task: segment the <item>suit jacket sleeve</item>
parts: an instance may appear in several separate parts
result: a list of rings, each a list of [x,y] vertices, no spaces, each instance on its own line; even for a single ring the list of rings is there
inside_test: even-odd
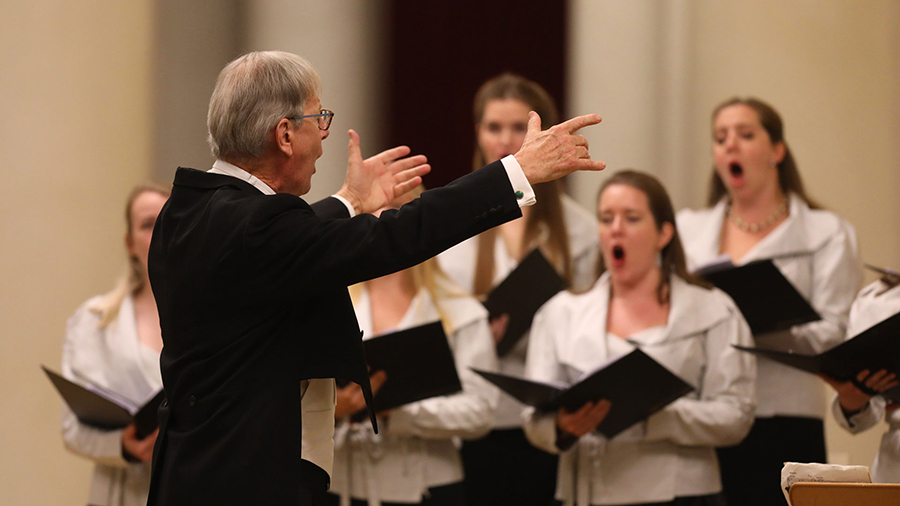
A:
[[[313,212],[298,206],[298,199],[287,194],[267,198],[267,205],[252,216],[244,230],[243,245],[253,262],[268,268],[258,272],[272,276],[267,282],[308,296],[315,295],[315,290],[324,286],[347,286],[413,266],[465,239],[522,215],[502,163],[497,162],[461,178],[445,187],[427,191],[419,198],[397,210],[384,211],[379,219],[370,214],[363,214],[347,219],[346,207],[339,215],[335,204],[342,205],[335,199],[327,199],[317,205]]]
[[[328,197],[311,205],[311,207],[318,217],[337,219],[350,217],[346,206],[336,198],[332,197]]]

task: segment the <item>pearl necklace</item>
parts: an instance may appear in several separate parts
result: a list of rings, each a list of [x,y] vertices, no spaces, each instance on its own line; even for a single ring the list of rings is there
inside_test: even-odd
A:
[[[787,205],[787,199],[783,199],[773,214],[761,222],[755,223],[749,223],[740,218],[735,212],[732,203],[729,202],[727,213],[730,221],[736,226],[745,232],[756,233],[767,229],[786,215],[788,210]]]

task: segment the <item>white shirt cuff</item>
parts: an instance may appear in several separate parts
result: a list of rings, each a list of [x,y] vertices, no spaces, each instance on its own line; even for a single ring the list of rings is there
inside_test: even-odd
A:
[[[523,171],[513,155],[509,155],[500,160],[506,171],[517,200],[519,207],[531,206],[535,204],[536,200],[534,192]]]
[[[348,209],[349,215],[351,218],[357,215],[355,210],[348,200],[338,195],[332,195],[332,197],[338,200],[345,205],[346,208]]]

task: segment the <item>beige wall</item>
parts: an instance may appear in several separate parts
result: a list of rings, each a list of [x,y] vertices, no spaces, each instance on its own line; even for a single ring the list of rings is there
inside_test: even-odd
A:
[[[610,172],[630,166],[656,174],[667,186],[677,207],[703,205],[710,164],[709,114],[716,104],[734,95],[756,95],[780,109],[786,125],[786,136],[811,195],[855,224],[864,261],[900,268],[900,202],[894,197],[900,188],[900,37],[900,4],[892,0],[811,2],[774,0],[750,2],[723,2],[715,0],[633,1],[573,0],[571,52],[570,113],[598,112],[604,116],[603,124],[587,131],[593,156],[608,162]],[[833,461],[870,465],[882,428],[852,438],[826,418],[830,457]],[[576,175],[576,198],[593,208],[596,190],[605,174]]]
[[[337,189],[343,176],[347,128],[356,128],[362,135],[366,155],[384,147],[378,129],[381,105],[377,80],[382,55],[383,14],[372,1],[329,2],[276,0],[179,2],[172,0],[119,2],[40,0],[6,2],[0,22],[0,160],[4,161],[0,213],[0,434],[0,504],[83,505],[91,466],[63,450],[57,429],[61,403],[38,369],[41,362],[58,368],[65,319],[84,299],[108,289],[123,266],[121,202],[130,185],[152,174],[167,181],[177,164],[201,166],[209,162],[203,128],[208,95],[220,66],[241,50],[278,48],[303,54],[321,71],[325,87],[322,101],[338,113],[315,180],[315,199]],[[708,113],[715,103],[735,93],[759,95],[775,104],[785,116],[788,138],[813,194],[856,224],[865,260],[900,267],[900,205],[893,197],[900,189],[900,155],[894,146],[900,135],[900,55],[898,51],[900,5],[891,0],[810,2],[765,0],[749,3],[702,0],[572,0],[570,114],[600,111],[605,123],[587,132],[594,154],[615,169],[629,165],[656,173],[668,185],[678,206],[701,204],[709,162]],[[868,465],[881,429],[853,439],[829,426],[832,457]],[[576,196],[590,207],[602,174],[577,179]]]
[[[131,185],[149,175],[150,123],[150,1],[121,2],[49,0],[5,2],[0,23],[0,152],[2,167],[0,210],[0,424],[0,504],[84,505],[91,466],[84,460],[65,452],[58,432],[61,402],[37,366],[44,363],[58,370],[65,320],[84,299],[109,289],[124,265],[122,201]]]
[[[363,156],[368,157],[384,149],[384,137],[379,125],[384,125],[381,82],[384,55],[385,13],[380,3],[363,0],[346,0],[338,2],[326,2],[318,0],[257,0],[247,4],[245,14],[245,50],[266,50],[279,49],[301,55],[310,61],[320,74],[323,84],[321,99],[324,107],[333,110],[335,114],[329,137],[323,144],[324,153],[317,163],[317,171],[313,179],[313,189],[306,197],[307,201],[314,202],[337,191],[343,183],[347,161],[348,129],[355,129],[361,138]]]

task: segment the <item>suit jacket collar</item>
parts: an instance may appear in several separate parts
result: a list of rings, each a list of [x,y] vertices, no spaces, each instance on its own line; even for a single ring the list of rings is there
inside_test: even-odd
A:
[[[178,167],[173,184],[175,186],[188,187],[203,190],[215,190],[229,187],[249,194],[246,196],[257,196],[274,197],[266,195],[259,189],[247,182],[238,178],[228,175],[207,172],[185,167]],[[292,195],[291,196],[299,201],[304,208],[311,208],[303,198]],[[291,195],[286,193],[277,193],[274,195]]]
[[[261,191],[249,183],[232,176],[207,172],[185,167],[178,167],[173,184],[176,186],[181,186],[202,189],[216,189],[226,187],[233,187],[240,190],[262,195]]]

